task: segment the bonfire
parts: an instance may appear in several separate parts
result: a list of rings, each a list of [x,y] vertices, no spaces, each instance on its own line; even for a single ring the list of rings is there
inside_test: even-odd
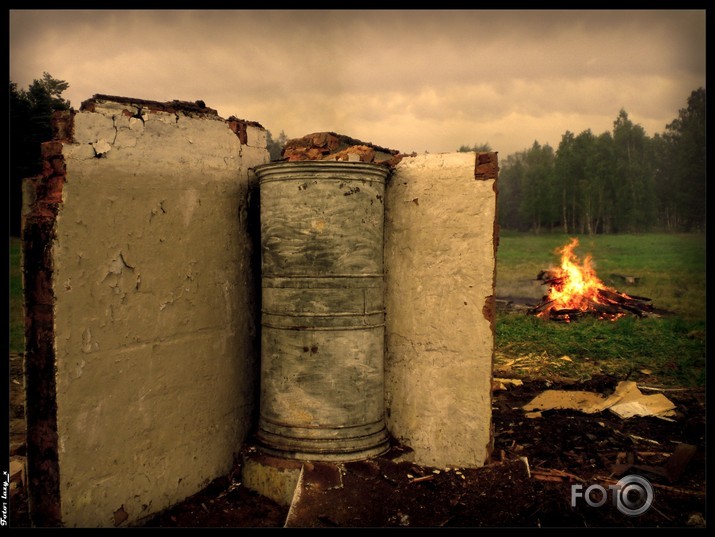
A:
[[[529,312],[543,318],[567,322],[584,315],[590,314],[599,318],[613,321],[629,313],[642,316],[654,310],[648,298],[625,294],[607,286],[599,279],[591,263],[591,255],[586,256],[582,264],[574,253],[574,249],[579,245],[578,239],[572,237],[571,242],[556,251],[561,254],[561,264],[541,273],[536,277],[549,287],[548,294],[544,296],[540,304],[529,310]]]

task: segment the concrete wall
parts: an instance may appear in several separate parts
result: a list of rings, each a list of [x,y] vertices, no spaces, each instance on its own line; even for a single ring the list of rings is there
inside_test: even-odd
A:
[[[414,450],[412,456],[415,462],[428,465],[480,466],[487,461],[491,450],[491,380],[494,338],[493,334],[496,232],[495,228],[497,153],[447,153],[404,158],[397,166],[386,191],[385,254],[387,329],[386,377],[385,381],[387,425],[393,436]]]
[[[23,267],[26,313],[26,371],[28,472],[31,514],[34,525],[92,527],[130,525],[187,497],[228,471],[254,423],[258,404],[258,296],[259,285],[257,205],[250,202],[257,182],[251,168],[269,161],[265,130],[257,123],[219,117],[202,103],[162,103],[96,95],[79,110],[56,117],[54,141],[43,144],[44,171],[24,185],[23,230]],[[493,344],[497,154],[454,153],[404,157],[388,181],[385,194],[386,416],[390,433],[412,449],[415,462],[428,465],[482,466],[491,450],[491,380]]]
[[[249,190],[253,176],[248,168],[268,162],[265,130],[257,124],[233,119],[226,121],[207,108],[96,97],[75,114],[68,114],[56,123],[58,140],[44,145],[45,173],[25,186],[24,237],[28,349],[27,392],[28,416],[28,456],[32,514],[35,524],[85,527],[127,525],[186,498],[229,470],[252,423],[257,402],[256,277],[252,266],[253,244],[249,229]]]

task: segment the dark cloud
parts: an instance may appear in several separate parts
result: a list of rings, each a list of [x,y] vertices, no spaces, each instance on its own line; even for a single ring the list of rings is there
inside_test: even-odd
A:
[[[95,93],[119,94],[159,100],[203,100],[223,116],[235,115],[260,122],[275,134],[282,130],[294,137],[318,130],[332,130],[408,151],[451,151],[463,144],[498,140],[502,155],[530,146],[534,139],[557,145],[562,132],[589,128],[598,133],[609,129],[621,107],[650,134],[662,131],[682,107],[691,91],[705,84],[705,12],[701,10],[528,10],[335,10],[244,10],[226,11],[166,10],[120,11],[98,10],[13,10],[10,19],[10,78],[22,88],[46,71],[71,84],[66,95],[75,107]]]

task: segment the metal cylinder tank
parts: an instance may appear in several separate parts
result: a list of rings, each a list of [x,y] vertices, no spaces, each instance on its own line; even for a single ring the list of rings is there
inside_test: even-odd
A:
[[[345,461],[365,459],[382,454],[389,446],[384,414],[384,330],[385,316],[383,282],[384,188],[389,169],[377,164],[337,161],[296,161],[266,164],[256,168],[260,191],[262,285],[260,411],[257,438],[263,452],[285,458],[322,461]]]

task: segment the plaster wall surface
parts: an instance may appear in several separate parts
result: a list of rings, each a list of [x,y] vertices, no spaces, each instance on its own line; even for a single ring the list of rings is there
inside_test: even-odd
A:
[[[385,389],[387,425],[392,435],[413,449],[413,460],[423,465],[478,467],[487,462],[491,448],[491,381],[494,343],[493,324],[495,258],[496,172],[496,153],[480,157],[492,164],[493,174],[477,174],[478,155],[474,153],[424,154],[402,159],[388,185],[385,204],[386,340]]]
[[[31,223],[25,252],[34,260],[48,259],[34,274],[37,300],[29,306],[28,324],[39,346],[28,353],[31,369],[28,402],[40,403],[36,418],[28,418],[30,475],[44,520],[66,526],[89,527],[129,525],[182,500],[229,471],[253,423],[258,403],[257,295],[260,274],[253,262],[257,228],[250,229],[250,195],[257,183],[251,168],[269,161],[265,130],[255,124],[200,113],[155,109],[102,99],[72,117],[71,136],[48,144],[45,179],[25,187],[25,214]],[[402,158],[386,187],[384,252],[386,323],[385,397],[387,427],[396,438],[412,448],[414,462],[431,465],[480,466],[488,460],[491,444],[491,377],[493,348],[496,182],[496,154],[450,153]],[[481,161],[493,166],[494,174],[479,172]],[[48,389],[32,391],[49,378]],[[42,248],[39,236],[51,238]]]
[[[144,112],[127,104],[107,101],[74,115],[73,141],[62,145],[66,177],[55,225],[53,286],[59,485],[62,525],[83,527],[127,525],[182,500],[229,471],[250,427],[256,403],[257,364],[255,304],[256,277],[251,268],[252,243],[247,226],[251,167],[268,162],[264,129],[248,125],[244,144],[220,117],[165,111]]]

